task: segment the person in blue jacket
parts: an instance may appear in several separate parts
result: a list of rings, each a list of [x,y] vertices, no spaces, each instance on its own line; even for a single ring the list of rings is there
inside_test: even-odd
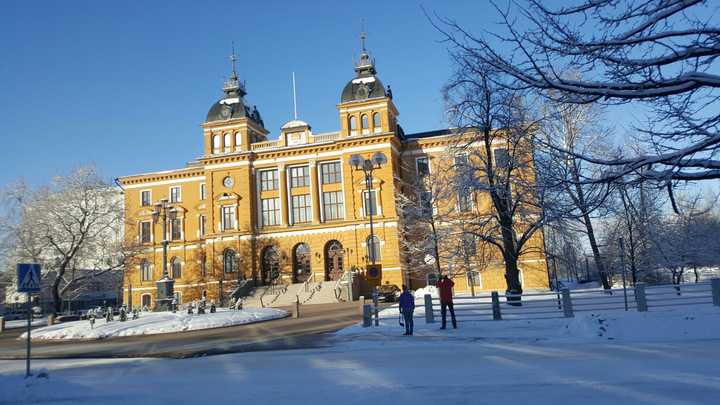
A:
[[[415,306],[414,297],[408,289],[406,285],[402,285],[402,293],[399,298],[399,308],[402,315],[404,319],[404,323],[406,331],[404,335],[413,335],[413,314]]]

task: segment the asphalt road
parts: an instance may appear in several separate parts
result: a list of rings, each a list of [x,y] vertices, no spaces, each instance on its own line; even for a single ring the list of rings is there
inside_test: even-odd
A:
[[[136,357],[158,357],[181,358],[230,353],[267,350],[280,350],[321,347],[326,345],[325,339],[327,334],[361,321],[361,306],[356,304],[328,304],[308,305],[301,308],[301,318],[291,317],[245,325],[197,331],[86,341],[32,342],[32,358],[113,358]],[[21,359],[25,357],[25,341],[18,339],[25,329],[13,329],[0,333],[0,359]]]

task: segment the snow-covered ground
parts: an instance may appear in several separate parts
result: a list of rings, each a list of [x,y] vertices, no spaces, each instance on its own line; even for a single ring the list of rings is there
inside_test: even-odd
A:
[[[424,339],[429,338],[467,340],[492,340],[572,342],[634,341],[645,342],[708,339],[720,339],[720,308],[710,305],[667,307],[646,312],[614,310],[579,313],[571,318],[507,320],[497,321],[476,321],[460,322],[458,330],[453,330],[448,316],[448,330],[440,330],[440,320],[438,316],[435,323],[426,324],[424,317],[414,317],[415,338]],[[396,306],[380,311],[379,327],[364,328],[359,324],[344,329],[336,333],[335,340],[353,345],[360,345],[370,342],[390,339],[403,333],[404,329],[399,326],[399,314]]]
[[[23,380],[24,361],[0,361],[0,404],[95,404],[112,405],[133,402],[145,404],[203,404],[237,402],[255,404],[378,405],[473,404],[642,404],[663,405],[717,404],[720,399],[720,340],[652,343],[594,342],[590,343],[520,342],[493,340],[422,339],[400,336],[359,347],[338,346],[320,349],[245,353],[185,359],[36,360],[32,367],[47,369],[50,378]]]
[[[11,329],[22,328],[27,327],[27,319],[20,320],[6,321],[5,326],[6,329]],[[47,325],[47,317],[37,319],[32,320],[32,326],[42,326]]]
[[[439,323],[425,324],[423,317],[415,318],[416,334],[410,337],[402,336],[395,307],[381,311],[381,326],[366,328],[355,325],[338,332],[330,339],[331,346],[317,349],[244,353],[186,359],[38,360],[33,362],[34,371],[45,370],[50,378],[23,379],[24,361],[0,361],[0,404],[124,404],[135,399],[144,404],[191,403],[220,403],[239,399],[243,402],[269,404],[428,404],[504,404],[509,402],[535,404],[664,404],[679,405],[720,403],[720,308],[708,305],[657,308],[644,312],[615,310],[580,313],[574,318],[460,322],[459,329],[439,330]]]
[[[188,314],[180,311],[176,313],[164,312],[143,312],[139,319],[122,322],[118,320],[107,322],[102,319],[96,320],[93,327],[88,320],[63,323],[36,329],[32,331],[31,336],[33,340],[95,339],[102,339],[116,337],[167,333],[215,328],[245,324],[285,317],[289,314],[283,310],[272,308],[254,308],[238,311],[219,308],[217,313],[195,314]],[[19,339],[24,339],[26,335],[24,332]]]

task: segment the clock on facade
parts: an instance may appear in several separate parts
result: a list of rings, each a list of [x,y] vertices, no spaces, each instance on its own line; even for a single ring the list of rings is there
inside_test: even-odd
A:
[[[230,176],[226,176],[223,180],[223,185],[228,188],[229,188],[233,186],[233,180]]]

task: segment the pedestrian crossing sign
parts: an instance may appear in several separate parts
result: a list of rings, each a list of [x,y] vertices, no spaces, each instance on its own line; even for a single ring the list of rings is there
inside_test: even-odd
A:
[[[40,264],[35,263],[25,264],[17,264],[17,292],[33,293],[40,292],[40,278],[41,280]]]

